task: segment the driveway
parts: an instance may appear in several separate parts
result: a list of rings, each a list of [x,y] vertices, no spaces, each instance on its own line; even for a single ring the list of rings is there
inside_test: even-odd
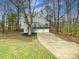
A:
[[[40,43],[45,47],[59,59],[79,59],[79,44],[73,43],[75,42],[70,42],[63,40],[55,35],[51,33],[38,33],[37,36]]]

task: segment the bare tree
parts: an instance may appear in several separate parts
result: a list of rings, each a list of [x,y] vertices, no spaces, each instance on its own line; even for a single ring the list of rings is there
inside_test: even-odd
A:
[[[54,32],[59,32],[59,19],[60,19],[60,3],[61,1],[60,0],[46,0],[46,6],[48,6],[48,7],[46,7],[48,11],[47,11],[47,14],[51,13],[49,11],[50,11],[49,9],[51,9],[52,8],[52,10],[51,10],[53,12],[52,16],[53,16],[53,19],[50,20],[50,23],[52,24],[50,25],[51,27],[53,27],[54,30],[55,30]],[[54,19],[54,22],[51,21]],[[50,8],[47,8],[50,7]],[[50,4],[51,4],[51,5]],[[52,5],[52,6],[51,5]],[[52,25],[52,26],[51,25]],[[54,26],[54,27],[53,27]]]
[[[59,32],[59,22],[60,18],[59,20],[60,14],[60,0],[57,0],[58,4],[57,2],[58,8],[57,16],[56,23],[56,32]]]
[[[29,9],[29,13],[27,14],[27,13],[26,14],[24,9],[24,15],[25,15],[26,22],[28,26],[30,28],[28,29],[28,35],[31,35],[32,34],[32,23],[33,23],[33,18],[35,17],[35,12],[34,11],[35,11],[35,7],[32,9],[31,4],[32,4],[32,0],[28,0],[28,2],[29,4],[28,4],[28,8],[27,9]],[[37,0],[35,1],[35,4],[36,4]],[[26,9],[26,8],[25,8]],[[32,11],[33,10],[33,11]]]
[[[71,0],[65,0],[66,4],[66,8],[67,14],[67,18],[69,26],[68,27],[68,33],[70,31],[71,19]]]
[[[77,0],[77,21],[79,21],[79,0]]]

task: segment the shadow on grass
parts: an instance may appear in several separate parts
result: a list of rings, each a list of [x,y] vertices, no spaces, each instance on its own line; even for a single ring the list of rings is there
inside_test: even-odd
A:
[[[28,33],[23,33],[22,35],[25,37],[30,37],[38,35],[36,34],[38,33],[32,33],[32,35],[28,35]]]
[[[37,33],[32,33],[32,35],[28,35],[28,33],[24,33],[21,35],[25,38],[27,38],[22,40],[29,42],[30,42],[37,39]]]

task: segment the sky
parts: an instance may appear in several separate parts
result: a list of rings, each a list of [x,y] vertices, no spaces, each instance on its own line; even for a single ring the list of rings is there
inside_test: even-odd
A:
[[[32,7],[33,9],[34,7],[36,12],[37,12],[41,10],[45,4],[44,0],[37,0],[36,5],[35,3],[34,3]],[[36,0],[32,0],[35,2],[36,1]]]
[[[32,7],[35,7],[36,9],[35,11],[40,11],[44,7],[45,3],[44,0],[37,0],[36,5],[32,4]],[[72,9],[72,15],[76,15],[76,10],[77,9],[75,5],[77,4],[77,0],[73,0],[74,2],[72,6],[73,6],[73,9]],[[60,11],[61,14],[63,14],[65,11],[66,9],[64,0],[61,0],[61,5],[62,5],[62,7]],[[0,0],[1,3],[4,1],[6,2],[7,0]],[[36,0],[32,0],[32,3],[35,3]],[[0,11],[0,15],[1,15],[2,11]],[[13,10],[15,7],[13,7]],[[1,1],[2,1],[2,2]]]
[[[44,0],[37,0],[36,4],[35,3],[36,0],[31,0],[32,4],[32,8],[34,8],[37,10],[35,11],[39,11],[37,9],[41,9],[44,5]],[[5,4],[3,3],[9,0],[0,0],[0,4]],[[11,5],[12,7],[11,8],[15,10],[15,7]],[[0,9],[0,14],[3,12],[1,10],[3,9]],[[1,7],[0,6],[0,8],[1,8]]]
[[[77,15],[77,10],[76,12],[77,8],[76,6],[77,4],[77,0],[72,0],[72,17]],[[40,10],[45,4],[44,0],[38,0],[36,5],[35,6],[37,10]],[[64,14],[66,9],[65,5],[65,1],[63,0],[61,0],[61,7],[62,7],[60,11],[61,14],[63,15]],[[36,0],[34,0],[34,1],[35,1]]]

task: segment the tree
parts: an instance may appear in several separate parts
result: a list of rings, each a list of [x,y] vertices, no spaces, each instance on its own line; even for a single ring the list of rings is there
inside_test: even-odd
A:
[[[22,5],[20,3],[23,1],[19,0],[9,0],[16,8],[18,16],[17,15],[16,27],[16,31],[19,31],[20,28],[19,23],[19,19],[21,18],[19,18]]]
[[[79,21],[79,0],[77,0],[77,21],[75,22]]]
[[[2,13],[2,23],[3,33],[7,33],[7,14],[9,10],[9,2],[7,1],[1,2],[0,0],[0,5],[1,3],[0,8],[1,12],[2,11],[1,15]]]
[[[59,25],[60,13],[60,2],[62,1],[58,0],[45,0],[46,4],[47,11],[46,9],[47,13],[47,14],[51,13],[52,10],[53,15],[52,13],[53,19],[50,20],[51,25],[50,25],[51,27],[52,23],[55,23],[53,25],[55,26],[53,27],[55,30],[55,32],[59,32]],[[51,21],[54,19],[54,22]],[[52,7],[51,5],[52,3]],[[49,13],[49,11],[50,11],[50,12]]]
[[[70,32],[71,27],[70,29],[71,25],[70,27],[71,23],[71,0],[65,0],[66,4],[66,8],[67,14],[67,18],[69,26],[68,27],[68,32]]]
[[[59,20],[60,14],[60,2],[62,1],[58,0],[57,0],[58,4],[57,2],[58,7],[57,5],[58,9],[57,15],[56,26],[56,32],[59,32],[59,22],[60,18]]]
[[[18,17],[17,13],[10,13],[7,15],[8,23],[8,30],[11,31],[11,30],[14,31],[16,27],[15,28],[16,25],[17,15]]]
[[[32,0],[8,0],[15,5],[17,9],[18,15],[19,17],[19,13],[22,13],[24,14],[24,16],[26,23],[27,24],[29,28],[28,31],[28,35],[31,35],[32,33],[32,28],[33,18],[35,15],[35,11],[34,13],[35,9],[35,6],[32,10],[31,3],[32,5]],[[37,0],[35,2],[36,5]],[[19,23],[19,22],[20,21],[16,22]],[[21,12],[19,12],[19,11],[20,11]]]
[[[35,13],[35,7],[33,8],[31,7],[32,1],[33,0],[25,0],[27,1],[23,1],[23,6],[26,6],[22,8],[24,9],[22,9],[23,11],[24,16],[26,21],[26,25],[27,24],[29,28],[28,29],[28,35],[31,35],[32,33],[32,28],[33,18],[34,18],[36,14]],[[38,0],[35,0],[35,6],[37,1]],[[26,11],[27,11],[27,12],[26,13]]]

